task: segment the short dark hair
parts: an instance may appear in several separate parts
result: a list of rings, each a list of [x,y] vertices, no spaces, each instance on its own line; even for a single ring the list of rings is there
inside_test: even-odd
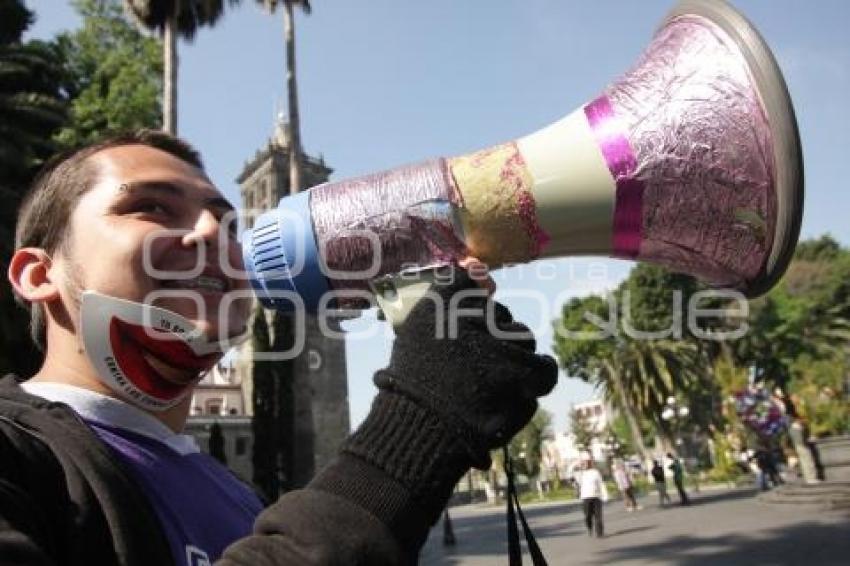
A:
[[[26,247],[36,247],[52,253],[67,243],[71,216],[80,198],[91,189],[97,180],[99,172],[89,158],[106,149],[130,145],[145,145],[168,153],[202,170],[203,164],[199,153],[188,143],[172,135],[156,130],[142,129],[110,136],[89,144],[70,149],[56,155],[47,161],[36,176],[19,207],[15,237],[15,249]],[[16,300],[30,310],[30,331],[32,339],[40,349],[44,349],[46,338],[46,326],[43,309],[24,301],[16,294]]]

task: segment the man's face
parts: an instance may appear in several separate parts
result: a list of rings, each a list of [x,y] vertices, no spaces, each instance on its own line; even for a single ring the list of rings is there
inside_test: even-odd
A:
[[[236,223],[231,207],[200,170],[168,153],[144,145],[129,145],[103,150],[90,158],[99,174],[92,188],[80,198],[70,220],[69,244],[56,255],[69,282],[62,291],[63,300],[79,333],[79,290],[91,290],[115,297],[158,306],[177,313],[190,320],[212,340],[240,334],[244,331],[250,308],[249,282],[244,278],[241,250],[235,237]],[[242,298],[229,302],[225,297],[234,291]]]

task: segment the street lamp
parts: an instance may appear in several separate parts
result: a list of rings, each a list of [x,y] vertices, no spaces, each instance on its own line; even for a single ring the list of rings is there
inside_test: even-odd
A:
[[[669,396],[667,400],[666,404],[661,413],[662,419],[670,423],[676,437],[675,441],[676,445],[682,444],[682,439],[679,437],[680,423],[686,419],[689,415],[689,406],[679,403],[675,396]]]
[[[609,457],[618,456],[621,446],[616,436],[612,434],[608,436],[603,446],[608,453]]]

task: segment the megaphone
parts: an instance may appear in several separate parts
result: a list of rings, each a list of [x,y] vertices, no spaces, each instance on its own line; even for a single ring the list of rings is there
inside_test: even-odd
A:
[[[260,216],[243,241],[244,256],[256,292],[266,307],[287,310],[295,303],[286,296],[296,294],[308,310],[316,309],[328,291],[370,290],[370,283],[392,274],[450,263],[471,254],[492,268],[541,258],[591,254],[653,262],[696,277],[711,285],[735,288],[752,297],[768,291],[784,273],[796,245],[802,216],[803,190],[802,154],[793,107],[779,67],[761,36],[739,12],[722,0],[684,0],[668,14],[633,69],[607,87],[600,95],[557,122],[525,137],[462,156],[438,159],[355,179],[325,184],[283,199],[278,207]]]

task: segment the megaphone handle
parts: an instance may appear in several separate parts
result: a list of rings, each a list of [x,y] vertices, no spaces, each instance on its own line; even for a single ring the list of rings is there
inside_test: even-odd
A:
[[[385,317],[395,328],[404,322],[418,301],[437,283],[436,267],[415,271],[415,276],[409,272],[404,274],[390,275],[371,281],[370,285],[375,295],[378,305]]]

